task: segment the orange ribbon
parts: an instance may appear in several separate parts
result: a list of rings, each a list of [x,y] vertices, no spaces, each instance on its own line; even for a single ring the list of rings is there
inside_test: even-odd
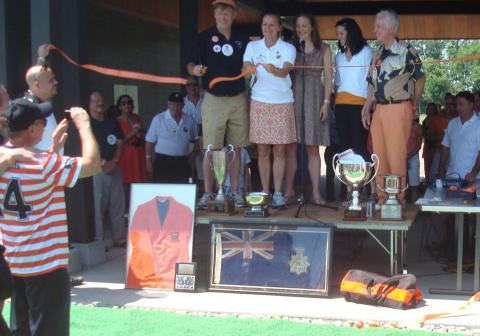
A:
[[[231,81],[237,80],[241,78],[245,78],[256,70],[256,67],[252,67],[242,72],[240,75],[233,77],[217,77],[211,80],[209,84],[210,90],[212,87],[220,82]],[[414,64],[431,64],[446,63],[464,61],[468,61],[476,59],[480,59],[480,54],[476,54],[474,55],[466,56],[454,58],[446,60],[429,60],[421,62],[414,62]],[[366,67],[370,67],[373,65],[347,65],[341,66],[329,65],[331,66],[317,65],[318,66],[312,65],[303,66],[297,65],[294,66],[291,68],[317,69],[336,68],[345,68]]]
[[[165,84],[174,84],[185,85],[187,81],[186,79],[177,77],[170,77],[160,76],[137,72],[102,67],[90,64],[80,64],[75,61],[59,48],[51,44],[48,47],[49,50],[55,50],[61,54],[68,62],[74,65],[91,71],[109,76],[152,82],[156,83]]]
[[[461,306],[455,310],[451,312],[446,313],[426,314],[417,321],[421,324],[429,320],[445,317],[455,314],[468,308],[469,306],[474,304],[475,302],[480,301],[480,292],[477,292],[476,294],[471,297],[468,301]]]
[[[209,87],[211,90],[213,86],[220,82],[233,81],[237,80],[241,78],[244,78],[251,74],[253,74],[256,70],[256,66],[252,66],[241,72],[238,76],[232,77],[217,77],[211,80],[209,84]]]

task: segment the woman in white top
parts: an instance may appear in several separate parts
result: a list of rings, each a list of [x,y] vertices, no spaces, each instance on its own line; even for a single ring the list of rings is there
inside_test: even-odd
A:
[[[366,100],[368,87],[367,76],[372,57],[372,51],[363,37],[361,30],[357,23],[352,18],[344,18],[336,23],[336,31],[339,50],[335,58],[336,71],[335,78],[336,93],[335,110],[335,119],[341,141],[341,147],[343,151],[351,147],[354,152],[362,156],[365,160],[369,160],[367,145],[368,130],[363,127],[361,112]]]
[[[244,68],[256,66],[255,81],[252,87],[250,113],[250,141],[257,144],[258,152],[258,165],[263,191],[268,193],[270,189],[270,156],[273,148],[273,163],[274,191],[272,202],[273,208],[283,208],[286,204],[281,189],[285,171],[285,157],[286,145],[296,142],[296,133],[293,100],[292,84],[289,74],[295,61],[296,52],[294,47],[280,38],[282,26],[280,17],[275,14],[268,13],[263,15],[261,25],[263,36],[261,40],[249,42],[244,55]]]

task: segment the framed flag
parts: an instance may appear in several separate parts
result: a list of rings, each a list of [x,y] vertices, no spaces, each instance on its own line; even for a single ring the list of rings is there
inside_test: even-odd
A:
[[[174,290],[176,262],[190,262],[192,258],[193,228],[196,185],[192,184],[173,184],[133,183],[131,187],[131,199],[130,204],[128,238],[126,284],[126,288],[152,288]]]
[[[213,221],[212,225],[211,248],[210,290],[251,292],[285,294],[296,294],[308,296],[328,296],[331,265],[331,252],[333,229],[327,226],[314,226],[310,223],[306,224],[276,223],[274,225],[262,223],[250,224],[225,224]]]

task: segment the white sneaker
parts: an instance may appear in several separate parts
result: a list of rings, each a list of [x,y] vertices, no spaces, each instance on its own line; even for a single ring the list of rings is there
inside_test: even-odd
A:
[[[280,192],[276,192],[273,194],[272,201],[272,207],[275,209],[282,208],[286,208],[286,202],[284,197],[282,193]]]
[[[231,193],[231,199],[233,200],[235,208],[241,208],[245,206],[245,201],[243,195],[243,193],[239,191],[238,191]]]
[[[200,210],[208,209],[207,208],[207,202],[214,199],[215,198],[215,194],[205,192],[197,203],[196,208]]]

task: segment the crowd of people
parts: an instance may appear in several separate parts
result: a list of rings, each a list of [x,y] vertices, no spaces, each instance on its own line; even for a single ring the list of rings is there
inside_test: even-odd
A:
[[[190,183],[196,180],[203,192],[196,207],[203,210],[216,194],[211,164],[204,154],[207,148],[219,149],[232,144],[236,154],[230,167],[227,193],[237,208],[245,205],[245,190],[249,188],[246,166],[254,156],[257,160],[261,191],[272,194],[272,208],[283,208],[296,199],[295,182],[299,151],[306,151],[312,203],[321,204],[335,199],[331,157],[349,148],[369,162],[371,153],[377,154],[380,162],[376,184],[381,185],[382,174],[408,176],[412,200],[416,199],[420,182],[420,150],[422,146],[427,181],[453,175],[469,181],[480,178],[480,96],[466,91],[445,95],[444,109],[433,103],[427,104],[425,120],[420,124],[418,106],[426,80],[420,58],[412,46],[397,38],[400,23],[398,15],[390,10],[382,10],[376,16],[374,30],[379,46],[375,51],[367,43],[358,24],[349,17],[336,22],[339,52],[333,57],[331,47],[321,39],[314,16],[303,14],[296,17],[292,41],[284,40],[282,33],[282,17],[269,11],[261,19],[262,38],[252,41],[232,27],[237,13],[235,0],[214,0],[213,4],[214,26],[198,35],[187,68],[190,75],[184,88],[186,93],[172,92],[168,97],[168,109],[154,116],[148,128],[134,111],[135,102],[130,95],[121,95],[114,106],[107,108],[103,92],[96,90],[90,91],[88,113],[80,107],[69,108],[70,120],[79,132],[82,146],[81,157],[63,156],[63,145],[66,140],[67,118],[57,122],[49,102],[57,93],[58,82],[52,69],[46,62],[49,50],[44,46],[39,48],[39,62],[25,73],[28,90],[23,98],[10,101],[5,88],[0,87],[0,109],[4,112],[0,158],[1,190],[0,241],[6,248],[5,256],[12,273],[11,329],[14,334],[51,335],[67,335],[69,322],[68,235],[64,196],[64,187],[73,187],[79,178],[93,176],[95,216],[95,239],[103,242],[105,229],[109,226],[112,246],[125,247],[126,237],[124,215],[131,183],[150,181],[160,183]],[[320,193],[320,146],[326,146],[327,181],[325,198]],[[250,77],[224,81],[210,87],[210,82],[217,77],[236,77],[243,71],[254,74]],[[370,192],[382,204],[386,197],[373,183]],[[0,318],[0,333],[7,335],[7,327]],[[404,203],[403,192],[398,199]]]

